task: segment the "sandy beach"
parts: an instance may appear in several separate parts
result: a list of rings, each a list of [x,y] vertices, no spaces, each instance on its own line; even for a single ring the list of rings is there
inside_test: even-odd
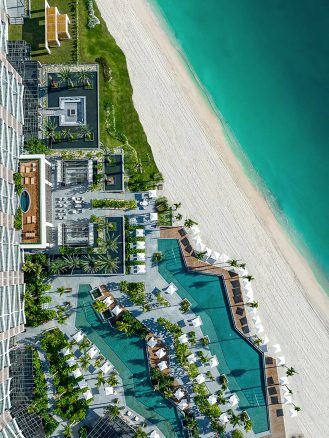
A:
[[[182,202],[182,214],[197,221],[204,241],[209,247],[246,262],[248,270],[255,278],[252,284],[259,307],[259,314],[271,343],[280,343],[287,365],[294,367],[299,373],[289,379],[295,404],[303,408],[297,418],[290,419],[287,407],[285,419],[288,437],[301,432],[305,437],[324,438],[329,437],[329,299],[320,288],[307,264],[290,242],[286,234],[277,222],[266,202],[245,175],[238,161],[228,146],[218,119],[197,87],[181,57],[159,24],[158,19],[145,0],[96,0],[110,31],[126,55],[130,76],[134,91],[134,102],[160,170],[165,178],[164,193],[172,202]]]

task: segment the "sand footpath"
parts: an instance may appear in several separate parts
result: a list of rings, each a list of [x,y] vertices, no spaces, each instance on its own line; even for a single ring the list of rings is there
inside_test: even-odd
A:
[[[159,24],[158,19],[145,0],[96,0],[110,31],[126,55],[130,77],[134,91],[134,102],[152,148],[157,164],[165,179],[164,193],[174,202],[182,202],[182,214],[198,221],[203,238],[210,247],[246,262],[248,270],[255,278],[252,284],[259,307],[259,314],[271,343],[280,343],[288,365],[294,366],[299,374],[289,379],[295,404],[303,408],[298,417],[293,419],[286,415],[287,437],[294,433],[303,433],[305,437],[328,438],[329,431],[329,300],[318,285],[306,262],[295,249],[275,219],[266,202],[245,176],[238,161],[229,148],[218,120],[188,72],[181,57]]]

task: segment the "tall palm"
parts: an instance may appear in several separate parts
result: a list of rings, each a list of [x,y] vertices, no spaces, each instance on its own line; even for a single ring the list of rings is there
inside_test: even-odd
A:
[[[99,269],[98,268],[95,257],[92,257],[92,255],[88,255],[80,259],[80,265],[82,269],[85,273],[93,274],[98,272]]]
[[[106,248],[112,252],[117,253],[118,251],[118,237],[120,236],[115,236],[111,233],[107,232],[106,235]]]
[[[103,302],[105,301],[96,300],[93,304],[94,309],[99,313],[102,313],[106,311],[107,307],[107,305]]]
[[[234,413],[234,412],[231,408],[228,412],[229,414],[229,418],[230,424],[232,424],[234,426],[238,425],[240,422],[240,417]]]
[[[60,311],[57,315],[57,321],[59,325],[64,324],[64,322],[68,319],[68,315],[66,315],[61,312]]]
[[[247,303],[247,307],[248,306],[252,308],[258,308],[259,305],[257,301],[253,301],[249,303]]]
[[[253,339],[253,343],[257,346],[259,347],[262,343],[262,339],[260,338],[256,335],[255,335]]]
[[[62,261],[63,260],[65,268],[71,270],[71,272],[75,269],[79,268],[81,266],[81,262],[78,256],[69,255],[64,257],[63,257]]]
[[[80,364],[82,368],[82,369],[86,371],[88,368],[90,363],[89,362],[89,356],[87,355],[83,356],[79,359]]]
[[[129,323],[121,321],[117,321],[116,324],[117,329],[123,332],[128,336],[132,335],[134,331],[134,329]]]
[[[60,287],[59,288],[58,286],[57,291],[61,297],[64,293],[65,291],[65,288],[62,286]]]
[[[124,408],[117,406],[119,405],[117,405],[112,404],[105,408],[105,414],[110,417],[115,417],[120,415],[120,410]]]
[[[81,69],[78,74],[78,78],[79,82],[83,85],[89,86],[92,77],[90,72],[89,71],[85,69]]]
[[[67,425],[66,425],[64,429],[63,434],[65,438],[72,438],[73,436],[71,428],[71,425],[69,424]]]
[[[235,259],[230,259],[232,260],[228,260],[230,261],[228,262],[230,266],[235,267],[239,267],[238,261]]]
[[[79,349],[83,351],[84,353],[87,349],[90,345],[91,345],[89,340],[85,337],[81,340],[81,341],[79,345]]]
[[[89,138],[91,135],[91,130],[88,125],[84,124],[80,124],[79,129],[79,135],[83,138]]]
[[[285,366],[287,370],[286,371],[286,375],[289,376],[287,377],[292,376],[298,372],[292,367],[288,367],[284,365]]]
[[[143,427],[139,426],[135,433],[134,438],[147,438],[148,435],[146,433],[142,428]]]
[[[44,123],[43,130],[43,136],[50,141],[50,146],[57,138],[57,126],[55,122],[50,119],[49,119]]]
[[[118,257],[113,258],[108,254],[100,256],[99,257],[96,262],[99,269],[99,271],[103,271],[110,274],[112,273],[116,273],[118,270]]]
[[[116,386],[120,383],[119,382],[117,375],[118,374],[112,373],[107,380],[107,384],[111,386]]]
[[[106,380],[102,371],[100,371],[97,376],[97,380],[95,386],[98,388],[106,383]]]
[[[254,278],[253,276],[249,274],[250,275],[246,275],[241,278],[243,278],[247,279],[249,282],[255,279]]]
[[[72,132],[68,129],[65,129],[61,131],[61,134],[63,138],[64,139],[69,141],[70,140],[73,138]]]
[[[58,74],[59,81],[67,85],[71,85],[72,83],[72,73],[69,67],[63,67]]]
[[[186,219],[184,223],[184,227],[189,228],[190,228],[194,225],[197,225],[197,222],[196,222],[191,219]]]
[[[50,273],[53,275],[60,275],[64,270],[65,272],[65,267],[62,259],[56,259],[52,261],[50,265]]]

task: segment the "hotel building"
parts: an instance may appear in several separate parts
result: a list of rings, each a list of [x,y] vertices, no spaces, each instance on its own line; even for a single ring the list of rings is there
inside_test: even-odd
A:
[[[8,18],[5,0],[0,0],[0,438],[15,437],[24,437],[10,411],[11,407],[10,395],[11,386],[10,365],[9,353],[15,342],[15,336],[24,330],[24,310],[23,306],[24,280],[21,268],[23,260],[23,256],[19,246],[19,235],[14,228],[14,219],[16,210],[18,206],[18,199],[15,189],[13,177],[18,168],[18,162],[23,142],[23,88],[22,79],[9,62],[7,58]]]

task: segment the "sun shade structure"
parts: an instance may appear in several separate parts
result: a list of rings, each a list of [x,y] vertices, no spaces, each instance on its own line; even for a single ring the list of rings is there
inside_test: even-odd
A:
[[[107,360],[102,366],[101,368],[100,368],[104,375],[108,373],[112,368],[112,366]]]
[[[166,355],[166,351],[162,348],[160,349],[155,353],[159,359],[160,359]]]
[[[157,221],[158,219],[158,213],[152,212],[154,213],[150,213],[150,221],[153,222]]]
[[[278,357],[277,365],[280,366],[281,366],[285,365],[286,361],[285,362],[285,357],[283,356],[279,356],[281,357]]]
[[[189,364],[195,363],[197,359],[196,358],[195,354],[193,353],[191,354],[187,357],[187,360]]]
[[[292,399],[291,395],[288,395],[288,394],[284,396],[284,404],[290,404],[292,403]]]
[[[131,266],[130,271],[131,273],[136,274],[145,274],[146,272],[146,268],[145,264],[143,264],[141,265]]]
[[[145,249],[145,242],[143,241],[137,241],[136,244],[136,249],[142,250],[140,249]]]
[[[228,423],[229,421],[229,419],[226,413],[224,413],[220,415],[219,420],[224,424]]]
[[[141,229],[136,229],[136,237],[144,237],[145,234],[144,229],[139,228]]]
[[[152,438],[160,438],[160,437],[159,433],[155,430],[154,430],[150,433],[149,437]]]
[[[72,357],[67,360],[66,361],[66,362],[70,368],[71,367],[74,366],[76,363],[76,359],[73,357]]]
[[[258,310],[257,308],[248,306],[248,313],[252,316],[258,315],[257,314]]]
[[[167,294],[173,295],[177,290],[177,288],[174,283],[170,283],[168,287],[166,289],[166,293],[169,293]]]
[[[73,337],[74,340],[78,343],[80,343],[84,337],[83,333],[80,331],[78,331]]]
[[[258,334],[263,333],[264,331],[263,325],[262,324],[258,324],[254,327],[256,327],[256,330]]]
[[[217,398],[215,394],[213,394],[209,396],[208,399],[207,399],[210,405],[214,405],[217,401]]]
[[[182,399],[185,395],[185,393],[179,388],[174,394],[174,396],[178,401]]]
[[[87,391],[83,393],[83,395],[86,401],[87,400],[91,400],[89,399],[93,398],[92,393],[90,390],[87,390]]]
[[[282,376],[284,377],[281,377],[279,381],[280,385],[288,385],[289,383],[289,381],[287,377],[286,376]]]
[[[153,337],[152,337],[148,340],[147,345],[152,348],[156,345],[157,345],[157,340]]]
[[[161,372],[162,371],[163,371],[168,368],[167,362],[165,361],[161,361],[158,365],[158,366]]]
[[[151,199],[153,199],[157,197],[157,191],[155,190],[149,190],[148,193],[148,197]]]
[[[212,251],[210,256],[208,260],[209,263],[213,264],[217,262],[219,258],[220,254],[218,252],[214,251]]]
[[[82,374],[79,368],[78,368],[74,370],[72,374],[73,374],[74,378],[76,379],[82,376]]]
[[[211,368],[216,367],[218,366],[219,362],[216,356],[212,356],[214,357],[211,357],[209,361],[209,365]]]
[[[65,348],[62,350],[61,351],[64,357],[65,356],[70,355],[71,353],[71,349],[69,348]]]
[[[184,399],[180,401],[178,405],[178,407],[182,410],[186,409],[188,406],[187,400]]]
[[[269,342],[269,338],[265,335],[262,339],[262,345],[267,345]]]
[[[291,409],[290,411],[289,409],[289,413],[290,417],[294,418],[295,417],[299,414],[298,413],[295,409]]]
[[[111,386],[106,386],[105,389],[105,394],[108,395],[113,395],[114,393],[114,388]]]
[[[272,350],[274,354],[281,352],[281,348],[280,344],[274,344]]]
[[[123,310],[123,308],[118,305],[117,306],[116,305],[112,311],[115,316],[118,316]]]
[[[194,245],[200,245],[202,242],[201,236],[200,235],[196,235],[192,237],[192,241]]]
[[[239,401],[239,399],[235,393],[229,398],[229,403],[231,407],[233,407],[237,405],[238,405]]]
[[[203,261],[208,261],[209,258],[212,252],[212,250],[210,248],[206,247],[205,252],[204,250],[205,254],[203,258]]]
[[[98,355],[99,351],[95,346],[94,346],[93,346],[87,351],[89,352],[87,352],[91,360],[92,359],[97,355]]]
[[[195,381],[196,380],[198,384],[200,384],[204,382],[205,382],[205,377],[201,374],[200,374],[196,377]]]
[[[194,236],[198,234],[200,234],[200,230],[198,226],[199,225],[193,224],[189,229],[189,233],[193,235]]]
[[[114,302],[112,298],[110,297],[106,297],[106,299],[102,301],[108,306],[109,306],[113,304]]]
[[[221,263],[227,263],[230,259],[227,255],[223,253],[223,254],[220,255],[218,261]]]
[[[178,337],[178,341],[182,344],[188,343],[188,338],[186,334],[184,332],[184,334]]]
[[[201,324],[203,324],[201,319],[200,316],[198,316],[192,320],[192,323],[194,327],[199,327],[203,325]]]
[[[199,252],[204,252],[206,248],[206,245],[201,242],[199,244],[198,242],[195,246],[195,250]]]

